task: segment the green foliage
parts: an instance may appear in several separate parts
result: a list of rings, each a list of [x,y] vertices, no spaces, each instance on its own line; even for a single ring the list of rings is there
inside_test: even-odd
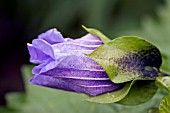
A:
[[[159,109],[154,107],[150,109],[149,108],[148,113],[159,113]]]
[[[170,113],[170,96],[164,96],[160,104],[159,109],[159,113]]]

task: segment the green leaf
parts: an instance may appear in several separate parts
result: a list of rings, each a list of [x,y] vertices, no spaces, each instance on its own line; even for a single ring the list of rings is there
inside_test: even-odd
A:
[[[102,41],[102,42],[107,43],[111,41],[110,39],[101,32],[99,30],[92,28],[88,28],[83,25],[82,26],[86,31],[95,36],[99,37]]]
[[[169,96],[164,96],[160,104],[159,109],[159,113],[170,113],[170,96],[168,95]]]
[[[138,105],[146,102],[150,100],[151,100],[151,99],[155,94],[158,88],[155,85],[155,81],[146,81],[140,80],[142,81],[136,81],[134,85],[131,88],[127,96],[118,102],[119,104],[130,105]]]
[[[120,83],[129,81],[134,80],[153,80],[155,79],[157,75],[157,71],[161,64],[162,63],[161,54],[157,48],[154,45],[147,41],[141,38],[133,36],[125,36],[123,37],[119,37],[107,43],[100,46],[90,54],[85,54],[89,57],[101,65],[104,69],[108,75],[111,80],[115,83]]]
[[[100,95],[99,96],[91,97],[87,99],[85,99],[86,101],[100,103],[112,103],[117,102],[124,98],[125,98],[125,97],[128,93],[131,87],[135,82],[136,81],[132,81],[132,82],[127,83],[123,88],[113,92]]]
[[[170,76],[161,76],[157,77],[155,82],[156,86],[160,87],[161,88],[165,88],[168,92],[170,95]]]

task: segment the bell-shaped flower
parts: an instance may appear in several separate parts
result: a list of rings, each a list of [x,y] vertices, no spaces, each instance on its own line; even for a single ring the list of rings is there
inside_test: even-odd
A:
[[[85,54],[89,54],[93,52],[96,48],[103,44],[103,43],[100,38],[97,37],[92,35],[93,34],[88,34],[78,39],[64,38],[63,37],[60,32],[55,29],[50,29],[44,33],[40,34],[37,39],[33,39],[32,44],[27,44],[30,55],[30,62],[35,63],[33,64],[38,64],[40,65],[34,67],[32,71],[32,73],[35,75],[30,79],[30,83],[42,86],[69,91],[80,93],[84,93],[89,95],[94,96],[110,92],[112,92],[121,88],[124,86],[124,83],[116,84],[111,81],[105,71],[100,65],[90,58],[85,55]]]

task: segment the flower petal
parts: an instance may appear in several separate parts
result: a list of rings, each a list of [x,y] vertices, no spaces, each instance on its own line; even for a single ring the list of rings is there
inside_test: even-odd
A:
[[[34,39],[32,42],[32,44],[35,48],[40,50],[41,51],[45,54],[48,55],[54,59],[55,59],[54,54],[54,52],[50,44],[47,42],[41,39]]]
[[[83,72],[83,70],[86,71],[84,70],[91,72],[95,71],[98,72],[104,72],[104,78],[108,78],[105,74],[105,73],[102,67],[98,64],[89,58],[84,55],[76,56],[78,55],[68,55],[70,56],[61,57],[57,59],[54,61],[52,61],[42,68],[39,74],[45,72],[45,73],[48,72],[52,74],[50,75],[55,75],[56,71],[59,69],[63,69],[63,72],[69,72],[66,70],[72,70],[72,72],[77,72],[74,70],[77,70],[79,72]],[[67,75],[69,75],[68,73]]]
[[[97,37],[90,34],[88,34],[79,39],[75,39],[73,42],[78,44],[89,45],[100,45],[104,43],[100,40],[101,39]]]
[[[46,32],[39,35],[38,38],[38,39],[42,39],[46,41],[51,44],[64,42],[64,38],[63,37],[59,31],[56,31],[58,30],[54,28],[52,29],[51,29],[47,31]]]
[[[27,44],[28,50],[29,50],[30,58],[30,62],[37,64],[43,63],[50,57],[38,49],[36,48],[31,44]]]
[[[30,54],[33,56],[29,59],[33,59],[31,60],[36,63],[40,63],[41,64],[33,68],[32,73],[36,75],[30,79],[30,83],[48,87],[58,89],[75,92],[79,93],[83,93],[94,96],[105,93],[111,92],[120,88],[124,85],[122,84],[115,84],[111,82],[106,73],[100,65],[93,60],[83,54],[89,54],[103,43],[99,38],[90,34],[88,34],[79,39],[75,39],[75,40],[68,38],[64,39],[60,33],[56,29],[52,29],[38,36],[38,39],[34,39],[32,43],[32,45],[28,43],[28,47]]]
[[[49,58],[46,62],[42,63],[37,66],[36,66],[32,69],[32,73],[35,74],[39,74],[42,70],[45,66],[46,68],[46,64],[47,66],[50,62],[54,62],[52,61],[54,60]]]
[[[88,34],[82,37],[83,38],[73,40],[65,41],[65,42],[52,45],[52,47],[55,53],[55,57],[57,54],[64,53],[77,54],[81,54],[85,53],[88,54],[90,53],[102,44],[104,43],[99,39],[100,38],[94,36],[90,34]]]
[[[100,40],[101,42],[101,39],[100,38],[95,36],[91,34],[88,34],[79,39],[90,40],[92,41],[93,40]]]
[[[56,68],[52,69],[41,74],[43,74],[49,76],[61,78],[70,78],[80,80],[97,80],[95,81],[100,80],[109,80],[109,79],[105,71],[95,70],[80,70],[76,69],[62,68]]]
[[[86,87],[78,85],[73,81],[71,83],[70,80],[66,79],[59,78],[55,78],[47,76],[41,75],[37,75],[35,76],[30,79],[30,83],[42,86],[44,86],[52,88],[59,89],[67,91],[71,91],[79,93],[83,93],[94,96],[99,95],[104,93],[113,91],[118,89],[123,86],[116,84],[112,85],[109,87]]]
[[[53,45],[52,46],[53,49],[55,53],[55,55],[61,52],[61,53],[65,53],[78,54],[75,52],[78,52],[85,53],[89,51],[89,52],[93,52],[91,51],[94,50],[101,45],[87,45],[79,44],[71,42],[64,42],[66,43],[61,43]]]
[[[95,87],[114,87],[118,85],[119,84],[116,84],[112,82],[108,79],[109,80],[90,80],[78,79],[66,78],[62,78],[64,79],[68,81],[68,82],[75,83],[77,85],[84,87],[90,87],[88,88],[92,87],[90,88]],[[53,77],[57,79],[60,77]],[[119,85],[121,85],[120,83]]]
[[[67,68],[71,69],[84,70],[90,70],[88,71],[96,70],[103,71],[103,68],[97,63],[93,60],[84,55],[78,55],[80,56],[76,55],[72,55],[68,56],[61,62],[60,63],[58,66],[58,68]]]

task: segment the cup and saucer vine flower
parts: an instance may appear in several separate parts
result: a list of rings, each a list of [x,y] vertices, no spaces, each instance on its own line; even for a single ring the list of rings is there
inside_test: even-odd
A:
[[[78,93],[82,93],[86,94],[90,96],[86,101],[101,103],[117,103],[127,105],[137,105],[149,101],[154,95],[159,87],[163,87],[170,91],[170,87],[167,87],[168,82],[164,83],[165,76],[169,81],[169,74],[160,71],[160,67],[162,63],[162,58],[161,53],[157,47],[148,41],[142,38],[134,36],[126,36],[115,38],[111,40],[97,29],[82,27],[89,33],[81,38],[74,39],[68,38],[63,38],[62,34],[54,28],[49,30],[44,33],[40,34],[37,39],[34,39],[30,45],[28,42],[27,46],[30,54],[30,62],[38,65],[33,68],[32,72],[34,75],[29,81],[30,83],[51,88],[74,92]]]

